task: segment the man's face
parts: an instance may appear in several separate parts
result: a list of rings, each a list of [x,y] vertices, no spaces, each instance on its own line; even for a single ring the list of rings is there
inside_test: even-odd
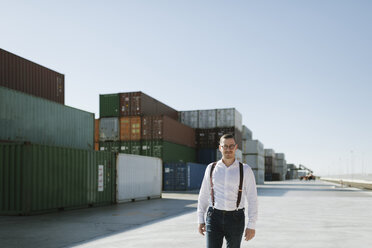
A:
[[[235,157],[235,152],[237,148],[237,144],[236,144],[234,139],[230,138],[231,139],[223,139],[220,144],[219,149],[221,151],[223,158],[228,159],[236,158]]]

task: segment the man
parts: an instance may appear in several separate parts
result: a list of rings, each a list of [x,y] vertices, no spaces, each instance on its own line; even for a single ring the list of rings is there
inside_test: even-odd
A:
[[[257,191],[253,172],[247,164],[243,164],[235,159],[235,153],[238,147],[232,134],[225,134],[220,139],[219,149],[222,154],[222,159],[214,163],[209,164],[206,170],[199,195],[197,214],[198,212],[199,233],[203,235],[206,231],[206,242],[208,248],[218,248],[222,247],[224,236],[227,243],[227,248],[236,248],[240,247],[243,233],[246,241],[251,240],[255,235],[255,226],[257,218]],[[248,203],[247,216],[248,214],[247,223],[244,212],[245,203]],[[205,214],[207,211],[207,216],[205,222]]]

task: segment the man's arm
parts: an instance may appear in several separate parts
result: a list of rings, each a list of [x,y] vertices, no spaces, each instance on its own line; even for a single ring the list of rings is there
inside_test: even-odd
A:
[[[203,235],[206,230],[205,227],[205,221],[204,216],[209,204],[208,199],[209,201],[209,194],[210,188],[209,175],[211,164],[206,168],[206,169],[200,190],[198,200],[197,214],[198,216],[198,224],[199,222],[198,229],[199,233]]]
[[[256,184],[254,175],[253,171],[249,168],[247,171],[246,183],[247,187],[246,194],[246,199],[248,203],[248,220],[246,226],[245,235],[245,240],[248,240],[247,241],[251,239],[255,236],[255,230],[258,213],[257,192]]]

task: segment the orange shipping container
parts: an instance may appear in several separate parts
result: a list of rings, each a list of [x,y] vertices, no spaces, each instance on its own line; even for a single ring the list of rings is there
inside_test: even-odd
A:
[[[94,138],[94,142],[99,142],[99,119],[95,119],[94,127],[95,133]]]
[[[96,142],[94,144],[94,149],[95,151],[99,151],[99,144],[100,143]]]
[[[123,141],[137,141],[141,139],[141,117],[137,116],[133,116],[135,117],[121,117],[120,120],[120,140]]]

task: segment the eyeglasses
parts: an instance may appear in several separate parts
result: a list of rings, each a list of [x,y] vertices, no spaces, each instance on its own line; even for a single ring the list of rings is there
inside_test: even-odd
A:
[[[232,150],[235,148],[236,144],[232,144],[230,145],[226,145],[220,146],[225,150],[229,149]]]

